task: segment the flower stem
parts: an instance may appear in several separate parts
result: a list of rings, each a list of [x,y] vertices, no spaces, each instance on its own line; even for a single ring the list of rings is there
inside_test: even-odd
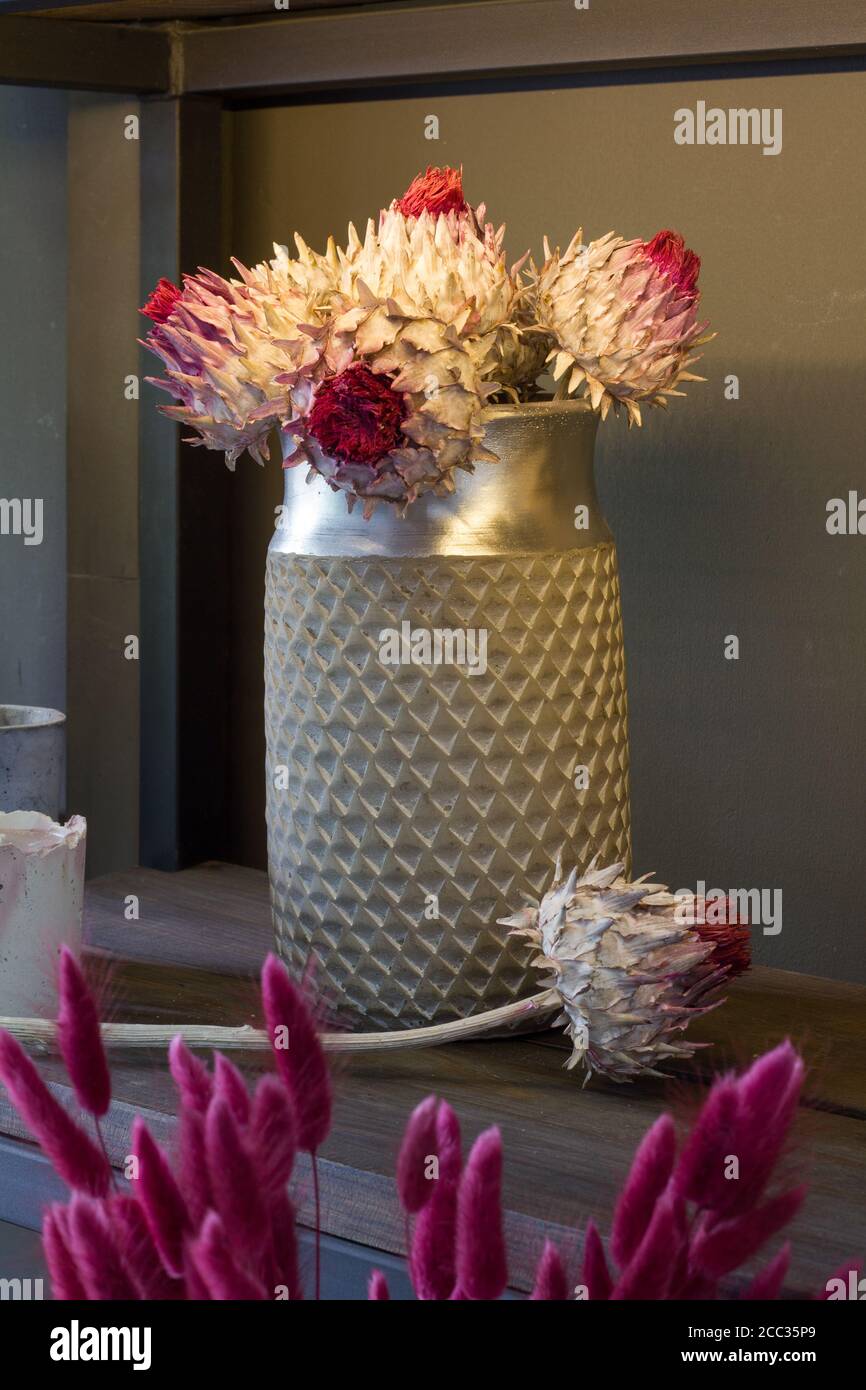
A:
[[[320,1301],[321,1281],[321,1219],[319,1175],[316,1152],[311,1152],[315,1210],[315,1300]]]
[[[100,1120],[98,1117],[94,1117],[95,1127],[99,1145],[107,1163],[113,1187],[116,1192],[118,1189],[117,1176],[112,1164],[108,1153]]]
[[[371,1052],[432,1046],[484,1036],[535,1014],[540,1024],[545,1015],[562,1006],[556,989],[546,989],[530,997],[483,1013],[441,1024],[388,1032],[324,1033],[319,1038],[326,1052]],[[102,1023],[101,1030],[103,1045],[118,1050],[168,1046],[178,1034],[190,1048],[249,1052],[270,1050],[271,1043],[266,1030],[249,1026],[231,1027],[190,1024],[169,1025]],[[0,1027],[36,1052],[48,1052],[56,1049],[56,1028],[52,1022],[35,1018],[1,1017]]]

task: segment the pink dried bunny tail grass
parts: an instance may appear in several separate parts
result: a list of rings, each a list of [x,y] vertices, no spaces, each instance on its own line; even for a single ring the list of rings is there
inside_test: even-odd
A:
[[[210,1212],[205,1219],[200,1236],[190,1244],[190,1258],[202,1282],[213,1300],[249,1301],[264,1300],[268,1295],[263,1284],[240,1269],[235,1262],[225,1228],[216,1213]]]
[[[330,1130],[332,1105],[331,1082],[326,1059],[319,1040],[314,1016],[304,994],[291,979],[283,963],[273,954],[269,954],[262,970],[262,994],[266,1024],[278,1070],[293,1100],[298,1123],[298,1145],[312,1154],[318,1149]]]
[[[679,1191],[700,1208],[714,1209],[717,1204],[727,1201],[729,1183],[725,1176],[727,1156],[735,1151],[737,1124],[739,1116],[739,1096],[734,1078],[727,1076],[718,1079],[712,1087],[692,1128],[678,1159],[674,1179]]]
[[[804,1185],[770,1199],[765,1203],[729,1220],[705,1222],[698,1230],[691,1243],[690,1260],[693,1268],[715,1280],[727,1275],[751,1258],[766,1242],[793,1219],[807,1194]]]
[[[504,1240],[501,1201],[502,1148],[500,1131],[495,1126],[480,1135],[471,1149],[458,1189],[456,1266],[458,1287],[465,1296],[473,1300],[494,1300],[500,1297],[507,1284],[507,1262]]]
[[[258,1260],[269,1239],[268,1215],[253,1158],[227,1101],[215,1095],[209,1107],[205,1124],[205,1131],[208,1171],[216,1207],[232,1249],[251,1261]]]
[[[665,1299],[671,1291],[686,1248],[687,1238],[685,1203],[670,1183],[656,1203],[644,1236],[616,1283],[610,1295],[613,1300]]]
[[[184,1237],[191,1228],[189,1212],[173,1173],[166,1158],[139,1117],[134,1122],[132,1136],[132,1151],[138,1162],[139,1196],[154,1240],[163,1262],[169,1273],[177,1277],[183,1273],[183,1253]]]
[[[420,1299],[440,1301],[448,1299],[454,1290],[456,1281],[455,1244],[458,1183],[462,1164],[459,1122],[452,1108],[443,1100],[436,1111],[436,1155],[438,1162],[438,1177],[431,1181],[431,1194],[419,1213],[412,1240],[409,1261],[413,1288]]]
[[[455,1286],[455,1263],[454,1246],[457,1200],[457,1183],[440,1175],[432,1195],[419,1214],[413,1235],[410,1256],[410,1272],[414,1289],[419,1299],[426,1301],[443,1301],[449,1298]]]
[[[59,975],[59,1008],[57,1026],[59,1048],[78,1100],[83,1108],[96,1117],[104,1115],[109,1108],[111,1096],[111,1078],[101,1036],[99,1015],[92,995],[71,951],[64,945],[61,949]]]
[[[677,1159],[672,1121],[665,1115],[651,1128],[640,1145],[616,1209],[611,1248],[621,1271],[608,1295],[614,1299],[716,1298],[719,1281],[737,1270],[793,1219],[806,1194],[803,1186],[762,1199],[783,1150],[799,1100],[804,1076],[803,1062],[788,1040],[763,1056],[739,1076],[729,1075],[716,1079]],[[778,1295],[787,1270],[788,1254],[784,1249],[755,1277],[745,1297],[768,1298]],[[594,1259],[599,1265],[604,1256],[598,1241]],[[597,1295],[605,1297],[602,1278]]]
[[[179,1120],[179,1138],[176,1165],[177,1182],[194,1228],[200,1224],[207,1210],[214,1205],[207,1169],[207,1156],[203,1115],[185,1107],[181,1112]]]
[[[123,1251],[126,1267],[141,1300],[166,1301],[181,1298],[184,1292],[182,1281],[171,1277],[164,1268],[141,1203],[133,1197],[117,1196],[110,1199],[109,1216],[119,1249]]]
[[[678,1189],[703,1210],[730,1216],[751,1211],[763,1192],[782,1153],[799,1102],[804,1076],[804,1064],[788,1040],[760,1058],[739,1078],[728,1076],[716,1080],[680,1157],[675,1176]],[[737,1181],[730,1180],[727,1164],[731,1155],[738,1161]]]
[[[169,1045],[169,1064],[171,1073],[184,1107],[203,1116],[209,1103],[213,1090],[213,1078],[205,1065],[189,1049],[184,1042],[182,1037],[178,1034]]]
[[[225,1100],[240,1125],[246,1125],[250,1117],[250,1099],[245,1080],[236,1066],[220,1053],[216,1053],[214,1061],[214,1093]]]
[[[537,1268],[533,1290],[530,1296],[530,1301],[566,1301],[570,1296],[567,1273],[560,1252],[553,1242],[546,1240]]]
[[[42,1240],[54,1299],[60,1301],[78,1301],[87,1299],[87,1293],[80,1276],[77,1262],[71,1252],[66,1208],[59,1204],[55,1204],[45,1210],[42,1228]]]
[[[773,1260],[752,1279],[743,1296],[744,1300],[751,1301],[774,1300],[779,1297],[790,1264],[791,1248],[790,1243],[785,1243]]]
[[[293,1101],[297,1123],[297,1143],[311,1154],[315,1210],[315,1292],[318,1299],[321,1285],[321,1227],[319,1177],[316,1153],[330,1130],[332,1114],[332,1087],[327,1061],[319,1040],[315,1018],[303,991],[292,981],[284,965],[271,952],[265,960],[261,978],[263,1006],[267,1028],[278,1070]]]
[[[125,1265],[113,1235],[106,1212],[106,1205],[97,1199],[77,1193],[72,1198],[69,1210],[69,1231],[72,1250],[88,1299],[104,1301],[135,1300],[139,1295],[131,1276]]]
[[[673,1122],[669,1115],[663,1114],[649,1129],[638,1147],[628,1176],[620,1194],[615,1211],[611,1237],[611,1253],[621,1267],[628,1263],[644,1236],[656,1205],[670,1178],[676,1154],[676,1134]]]
[[[138,1161],[136,1196],[109,1195],[111,1172],[106,1158],[57,1102],[15,1039],[0,1033],[0,1072],[14,1103],[61,1175],[76,1189],[68,1206],[54,1205],[45,1213],[43,1240],[56,1297],[67,1299],[301,1299],[295,1211],[285,1188],[294,1163],[299,1122],[292,1096],[303,1096],[304,1066],[280,1066],[279,1075],[262,1077],[250,1102],[240,1071],[218,1060],[214,1077],[175,1039],[169,1055],[181,1098],[179,1178],[139,1118],[133,1124],[132,1151]],[[677,1158],[672,1120],[665,1114],[648,1131],[636,1152],[613,1217],[611,1249],[620,1273],[612,1274],[595,1223],[587,1222],[579,1295],[597,1300],[719,1298],[719,1281],[732,1274],[792,1219],[806,1194],[802,1186],[766,1196],[796,1110],[803,1082],[803,1062],[787,1041],[760,1058],[741,1075],[717,1079]],[[507,1281],[501,1206],[502,1149],[497,1129],[487,1131],[475,1142],[463,1169],[459,1123],[450,1105],[430,1097],[410,1117],[397,1167],[401,1202],[419,1212],[410,1255],[410,1271],[418,1298],[456,1301],[497,1299]],[[301,1036],[301,1061],[313,1059],[312,1078],[322,1057],[309,1006],[275,960],[269,970],[269,1020]],[[532,1301],[567,1299],[567,1272],[558,1250],[548,1241],[539,1260]],[[791,1256],[786,1244],[748,1284],[742,1298],[771,1299],[781,1295]],[[859,1279],[859,1264],[849,1261],[826,1285],[822,1297],[850,1297],[849,1278]],[[305,1110],[308,1138],[325,1132],[321,1095]],[[388,1301],[388,1286],[378,1270],[370,1282],[370,1300]],[[70,971],[67,1005],[75,1011],[76,978]],[[419,1179],[434,1156],[439,1176]],[[739,1172],[726,1172],[729,1157],[738,1157]],[[324,1106],[330,1119],[330,1086]]]
[[[297,1145],[297,1124],[293,1104],[287,1090],[275,1076],[263,1076],[257,1085],[253,1102],[250,1135],[254,1148],[254,1159],[259,1179],[267,1195],[276,1195],[285,1190],[293,1169]]]
[[[296,1216],[294,1206],[283,1191],[272,1199],[270,1210],[271,1234],[276,1282],[286,1287],[290,1301],[298,1301],[304,1297],[298,1266],[298,1254]]]
[[[378,1270],[374,1270],[371,1274],[368,1283],[368,1301],[390,1301],[390,1294],[387,1282],[383,1273]]]
[[[456,1184],[462,1168],[461,1132],[457,1115],[448,1103],[442,1099],[439,1103],[436,1118],[436,1150],[439,1160],[440,1180],[444,1176]]]
[[[0,1032],[0,1076],[16,1109],[61,1177],[71,1188],[96,1196],[106,1195],[111,1182],[111,1170],[103,1152],[75,1122],[50,1092],[32,1062],[15,1039],[5,1032]]]
[[[594,1222],[590,1219],[587,1223],[584,1242],[581,1280],[589,1300],[605,1300],[610,1298],[613,1283],[608,1267],[601,1238]]]
[[[437,1098],[431,1095],[419,1104],[409,1117],[398,1157],[396,1178],[399,1198],[406,1213],[416,1214],[424,1205],[432,1193],[432,1183],[427,1173],[428,1161],[437,1151],[436,1126]]]

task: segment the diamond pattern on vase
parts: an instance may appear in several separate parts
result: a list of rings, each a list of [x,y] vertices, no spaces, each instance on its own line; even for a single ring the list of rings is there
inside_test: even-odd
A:
[[[270,553],[267,567],[265,641],[268,845],[272,904],[279,952],[298,971],[315,955],[318,979],[345,1023],[387,1029],[442,1022],[506,1004],[538,988],[525,951],[494,924],[525,892],[539,898],[548,886],[558,849],[583,868],[597,852],[605,864],[623,859],[630,873],[626,691],[616,550],[612,543],[564,552],[479,558],[318,558]],[[411,629],[487,629],[487,672],[471,675],[459,666],[384,665],[379,659],[381,631]],[[589,788],[579,792],[573,780],[577,764],[589,768]],[[429,894],[438,897],[438,919],[424,918]]]

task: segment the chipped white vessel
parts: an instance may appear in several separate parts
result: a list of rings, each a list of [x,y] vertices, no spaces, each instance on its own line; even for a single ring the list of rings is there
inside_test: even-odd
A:
[[[76,955],[80,954],[86,843],[86,820],[76,815],[64,826],[35,811],[0,812],[0,1015],[55,1017],[57,1001],[57,963],[61,946],[68,945]]]

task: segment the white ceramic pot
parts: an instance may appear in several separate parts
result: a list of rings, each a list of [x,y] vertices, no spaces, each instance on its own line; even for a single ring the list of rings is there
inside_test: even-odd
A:
[[[80,955],[86,844],[86,820],[76,815],[64,826],[37,812],[18,811],[0,814],[0,1015],[55,1017],[57,1005],[57,964],[61,946],[66,944],[76,955]]]

